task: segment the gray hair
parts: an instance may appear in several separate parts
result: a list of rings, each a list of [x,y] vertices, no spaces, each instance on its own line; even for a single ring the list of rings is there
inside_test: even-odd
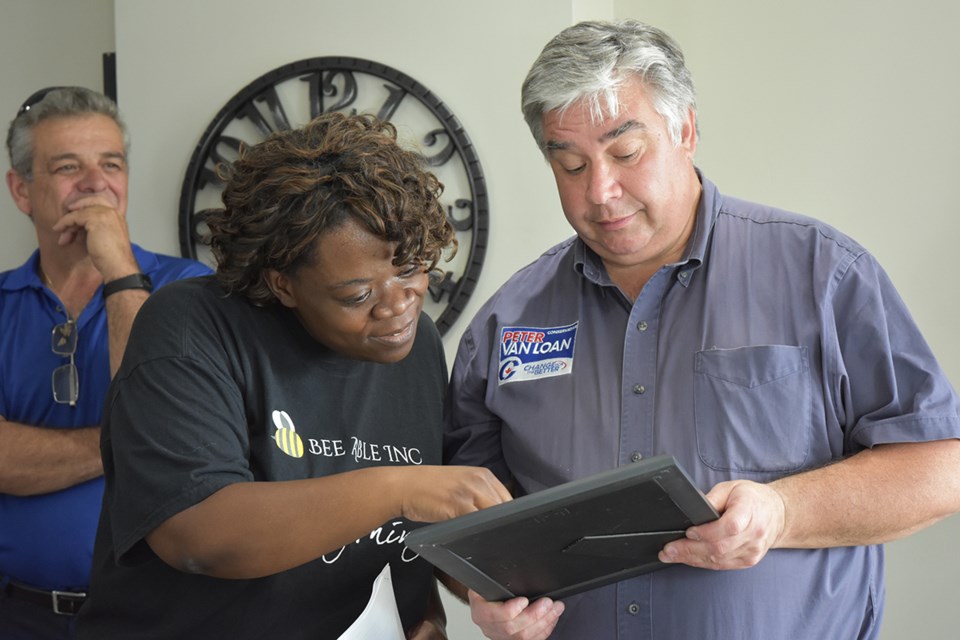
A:
[[[129,154],[129,135],[115,102],[103,94],[81,87],[56,87],[39,91],[30,97],[10,124],[6,139],[11,168],[28,181],[32,181],[33,149],[32,128],[47,118],[81,116],[89,114],[102,114],[111,118],[118,125],[123,137],[125,154]]]
[[[539,148],[545,150],[543,135],[542,116],[549,111],[566,109],[583,100],[595,123],[603,122],[605,116],[616,117],[621,106],[618,95],[625,82],[637,75],[650,92],[654,108],[663,117],[674,144],[680,144],[683,125],[691,108],[696,113],[696,100],[691,74],[685,65],[682,51],[677,43],[663,31],[635,20],[623,20],[615,22],[583,22],[564,29],[548,43],[532,66],[522,86],[521,105],[524,117]]]

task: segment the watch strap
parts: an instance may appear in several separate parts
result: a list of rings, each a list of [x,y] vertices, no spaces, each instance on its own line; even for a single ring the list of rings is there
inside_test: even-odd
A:
[[[145,273],[135,273],[130,275],[120,278],[104,284],[102,294],[104,298],[120,291],[131,289],[140,289],[148,292],[152,292],[153,286],[151,279]]]

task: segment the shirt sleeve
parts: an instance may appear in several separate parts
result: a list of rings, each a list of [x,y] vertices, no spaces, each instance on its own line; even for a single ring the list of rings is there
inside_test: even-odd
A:
[[[192,314],[186,313],[183,303],[174,296],[154,296],[140,312],[128,348],[129,359],[115,381],[108,398],[102,438],[106,483],[104,504],[108,507],[118,561],[152,530],[177,513],[197,503],[228,484],[254,479],[249,464],[249,445],[242,394],[231,373],[223,348],[208,338],[197,339],[212,330]]]
[[[444,464],[483,466],[491,469],[505,484],[510,476],[503,454],[500,435],[502,426],[500,418],[488,409],[485,402],[487,391],[490,350],[485,347],[487,340],[475,340],[476,322],[463,335],[453,367],[447,394],[445,410]]]
[[[885,443],[925,441],[960,437],[957,395],[888,276],[870,254],[864,253],[839,277],[831,308],[826,309],[825,327],[836,327],[836,344],[834,369],[837,373],[832,385],[832,401],[841,423],[845,425],[845,449],[851,453],[863,448]]]

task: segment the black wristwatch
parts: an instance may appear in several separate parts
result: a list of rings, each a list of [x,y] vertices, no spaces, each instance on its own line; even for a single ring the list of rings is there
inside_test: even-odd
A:
[[[103,297],[106,298],[111,295],[120,291],[131,289],[141,289],[151,293],[153,289],[153,284],[149,276],[143,273],[135,273],[115,280],[108,283],[104,284],[102,292]]]

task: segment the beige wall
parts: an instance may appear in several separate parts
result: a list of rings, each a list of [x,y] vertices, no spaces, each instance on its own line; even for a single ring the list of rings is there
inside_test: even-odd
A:
[[[585,18],[638,17],[664,27],[681,41],[698,84],[702,135],[697,162],[724,192],[816,215],[851,234],[876,254],[887,268],[955,383],[960,381],[960,343],[950,333],[960,314],[949,245],[960,229],[948,186],[959,168],[960,120],[953,115],[960,87],[955,78],[960,48],[951,32],[960,22],[956,3],[835,0],[777,3],[751,0],[488,0],[484,3],[430,0],[372,3],[336,3],[320,0],[116,1],[116,39],[113,0],[0,0],[0,50],[8,62],[1,71],[0,113],[8,122],[23,98],[40,86],[68,83],[100,87],[100,53],[118,50],[120,104],[133,132],[130,225],[136,240],[150,249],[177,254],[177,199],[191,151],[211,118],[239,88],[266,71],[298,58],[336,53],[379,60],[419,78],[453,109],[477,145],[491,197],[491,246],[477,292],[446,342],[451,355],[466,319],[507,275],[569,232],[558,211],[551,178],[530,139],[518,111],[518,85],[542,44],[563,26]],[[882,638],[893,640],[919,634],[931,640],[956,638],[953,610],[960,562],[951,552],[960,536],[960,520],[955,518],[889,547],[888,605]],[[0,269],[20,264],[34,247],[32,227],[6,197],[0,200]],[[463,607],[450,602],[451,638],[480,640]]]

